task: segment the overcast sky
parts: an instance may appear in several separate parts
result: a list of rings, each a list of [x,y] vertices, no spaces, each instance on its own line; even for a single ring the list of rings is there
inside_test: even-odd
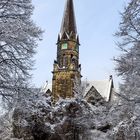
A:
[[[74,0],[74,5],[78,32],[80,39],[80,62],[82,66],[82,70],[83,80],[87,78],[89,80],[103,80],[109,78],[109,75],[113,75],[115,83],[117,83],[119,79],[115,75],[114,69],[115,65],[112,60],[114,56],[118,56],[120,52],[119,52],[115,43],[117,39],[113,35],[117,30],[121,20],[119,12],[123,11],[123,8],[129,0]],[[52,75],[51,71],[53,70],[53,62],[56,57],[56,48],[57,50],[56,44],[58,33],[59,33],[62,19],[66,0],[33,0],[33,4],[35,8],[34,12],[33,19],[38,26],[39,26],[45,31],[43,35],[43,41],[39,42],[39,46],[37,49],[37,53],[35,57],[36,62],[35,67],[33,74],[33,82],[37,87],[42,86],[47,79],[51,84]]]

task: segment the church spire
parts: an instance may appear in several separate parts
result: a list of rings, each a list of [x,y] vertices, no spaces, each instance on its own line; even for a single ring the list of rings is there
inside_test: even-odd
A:
[[[54,100],[55,101],[59,99],[59,97],[66,98],[70,98],[74,96],[74,92],[73,91],[75,78],[77,78],[79,80],[79,84],[81,80],[81,66],[79,63],[79,38],[77,34],[76,24],[74,12],[73,0],[67,0],[62,23],[60,33],[58,37],[57,46],[57,56],[55,61],[54,62],[53,74],[52,83],[52,93]]]
[[[61,27],[60,33],[61,39],[66,39],[67,37],[71,38],[72,37],[74,39],[76,39],[77,31],[76,24],[75,15],[74,11],[73,0],[67,0],[66,3],[64,14]]]

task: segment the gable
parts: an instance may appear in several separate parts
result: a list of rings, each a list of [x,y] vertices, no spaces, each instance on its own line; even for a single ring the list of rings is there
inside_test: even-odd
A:
[[[100,95],[97,90],[96,90],[94,86],[93,85],[87,93],[85,97],[86,99],[90,97],[90,96],[94,96],[93,95],[97,97],[97,96],[101,96]]]
[[[98,92],[93,85],[86,95],[85,100],[86,98],[87,102],[91,103],[93,105],[97,105],[95,106],[103,104],[105,102],[104,98],[99,94],[101,93],[98,93]]]
[[[104,97],[104,100],[108,102],[109,100],[110,102],[110,98],[114,87],[113,82],[112,76],[111,78],[110,76],[109,80],[95,81],[90,81],[86,82],[86,84],[83,82],[85,84],[82,84],[86,86],[83,87],[85,88],[84,97],[86,97],[89,92],[93,86],[99,94],[100,94],[103,99]]]

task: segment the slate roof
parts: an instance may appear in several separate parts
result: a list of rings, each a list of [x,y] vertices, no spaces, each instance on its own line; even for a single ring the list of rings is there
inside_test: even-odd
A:
[[[64,32],[66,32],[69,36],[71,32],[75,33],[76,35],[77,31],[76,23],[74,9],[73,0],[68,0],[66,1],[66,5],[65,9],[62,23],[61,27],[61,31],[60,32],[62,36]]]

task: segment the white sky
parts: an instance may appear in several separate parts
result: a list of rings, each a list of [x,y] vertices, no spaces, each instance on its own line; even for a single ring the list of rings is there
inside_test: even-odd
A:
[[[119,52],[115,43],[117,39],[113,35],[118,28],[119,23],[121,20],[119,12],[122,11],[124,6],[129,0],[74,0],[74,4],[76,17],[77,27],[80,38],[80,62],[82,66],[82,70],[83,80],[87,78],[89,80],[103,80],[109,78],[109,75],[113,75],[116,85],[119,80],[115,75],[114,68],[114,62],[112,61],[113,57],[118,55],[121,52]],[[51,83],[52,76],[51,72],[53,69],[53,62],[56,57],[56,48],[57,50],[56,43],[58,34],[60,30],[61,23],[63,15],[65,3],[66,0],[32,0],[35,7],[33,18],[36,24],[42,28],[45,31],[43,35],[43,40],[39,43],[39,47],[37,49],[37,53],[35,57],[36,62],[35,66],[36,70],[34,70],[33,75],[33,82],[37,87],[42,86],[47,79]]]

